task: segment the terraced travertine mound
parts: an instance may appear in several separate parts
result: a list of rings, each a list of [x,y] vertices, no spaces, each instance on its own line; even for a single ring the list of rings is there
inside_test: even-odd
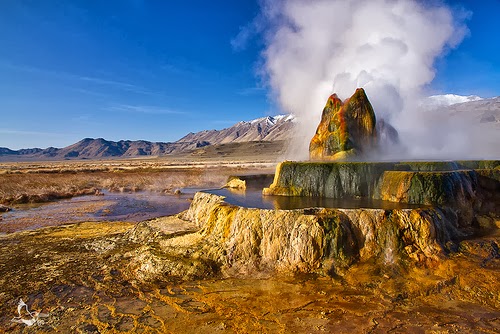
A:
[[[274,181],[269,187],[263,190],[263,195],[298,196],[310,196],[336,198],[365,198],[380,199],[395,202],[427,205],[452,208],[459,217],[459,224],[465,227],[475,225],[475,215],[489,213],[500,214],[497,203],[500,203],[500,161],[417,162],[385,163],[373,162],[297,162],[285,161],[277,166]]]
[[[274,181],[268,188],[264,188],[263,195],[300,196],[309,196],[339,198],[345,198],[372,197],[376,190],[380,178],[385,171],[394,169],[394,163],[373,163],[351,162],[302,162],[286,161],[277,165]]]
[[[129,268],[132,276],[138,279],[148,281],[167,276],[202,277],[219,274],[226,276],[271,274],[275,272],[290,273],[318,273],[324,275],[341,275],[343,271],[358,261],[370,261],[387,266],[404,266],[414,263],[429,265],[436,263],[461,236],[457,223],[457,217],[452,211],[435,208],[386,210],[380,209],[330,209],[320,208],[289,210],[270,210],[239,207],[225,203],[223,197],[201,192],[195,195],[189,210],[172,219],[181,219],[195,224],[201,230],[181,236],[163,238],[159,232],[146,223],[139,225],[129,235],[136,242],[143,240],[157,243],[153,250],[149,245],[133,254]]]

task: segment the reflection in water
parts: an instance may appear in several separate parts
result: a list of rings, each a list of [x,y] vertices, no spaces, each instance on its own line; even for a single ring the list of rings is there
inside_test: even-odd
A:
[[[180,195],[169,195],[147,192],[123,193],[105,193],[105,196],[82,196],[60,201],[42,204],[18,205],[14,210],[1,215],[0,233],[9,233],[22,230],[29,230],[44,227],[84,221],[114,221],[137,222],[163,216],[173,215],[188,209],[192,198],[196,192],[201,191],[223,196],[229,204],[245,207],[264,209],[275,209],[288,210],[317,207],[334,208],[364,208],[397,209],[423,207],[419,205],[415,205],[368,199],[340,199],[313,197],[269,196],[263,196],[260,187],[246,190],[221,188],[223,189],[183,188]]]
[[[353,209],[354,208],[395,209],[416,208],[423,206],[414,204],[400,203],[362,198],[358,199],[313,197],[301,196],[263,196],[261,189],[246,189],[248,190],[222,188],[224,189],[205,190],[206,192],[222,196],[224,196],[227,203],[244,207],[264,209],[274,209],[289,210],[316,207]]]
[[[124,193],[112,193],[106,192],[104,196],[81,196],[59,201],[35,205],[24,205],[15,207],[12,211],[2,214],[0,222],[0,233],[9,233],[22,230],[30,230],[42,227],[53,226],[84,221],[115,221],[138,222],[158,217],[176,214],[187,209],[190,204],[191,194],[171,195],[146,192]]]

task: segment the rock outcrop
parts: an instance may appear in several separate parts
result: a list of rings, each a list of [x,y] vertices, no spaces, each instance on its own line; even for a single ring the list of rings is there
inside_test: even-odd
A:
[[[377,136],[375,127],[376,123],[375,113],[363,89],[359,87],[352,97],[342,102],[335,93],[330,96],[323,111],[321,120],[316,132],[311,141],[309,151],[311,160],[344,160],[349,157],[359,155],[368,151],[375,145]]]
[[[225,188],[242,189],[261,189],[272,183],[275,174],[259,174],[257,175],[246,175],[230,176],[227,183],[226,182]]]
[[[328,198],[370,198],[402,203],[417,204],[452,208],[459,217],[460,226],[471,226],[476,223],[474,217],[476,213],[498,212],[496,203],[500,203],[500,176],[497,162],[493,161],[406,162],[394,163],[348,162],[293,162],[287,161],[280,163],[277,167],[274,180],[270,187],[263,190],[263,195],[330,197]]]
[[[478,173],[473,170],[462,170],[460,171],[424,172],[404,171],[387,171],[382,175],[377,192],[373,194],[373,198],[396,202],[432,205],[443,207],[450,207],[454,209],[458,217],[461,226],[470,226],[474,221],[475,214],[478,210],[481,200],[480,196],[483,192],[478,181]]]
[[[263,190],[264,195],[299,196],[307,196],[337,198],[348,198],[371,197],[375,193],[378,182],[383,173],[387,170],[393,170],[394,163],[374,163],[352,162],[298,162],[286,161],[279,164],[276,168],[276,173],[273,183],[268,187]]]
[[[434,208],[385,210],[381,209],[330,209],[320,208],[289,210],[270,210],[246,208],[227,204],[221,196],[205,193],[197,193],[188,211],[171,218],[173,222],[182,219],[199,227],[198,232],[175,237],[167,236],[162,237],[158,227],[146,222],[138,225],[129,235],[136,243],[138,235],[150,242],[155,241],[157,246],[152,250],[146,246],[132,257],[129,268],[133,277],[146,281],[157,279],[165,275],[185,277],[199,277],[218,274],[228,276],[272,274],[276,272],[289,273],[318,273],[324,275],[340,275],[351,265],[360,261],[372,261],[385,266],[398,266],[416,262],[426,265],[434,264],[461,235],[457,223],[457,216],[450,210]]]
[[[331,95],[328,100],[322,113],[322,117],[315,134],[310,143],[309,151],[311,160],[323,160],[334,161],[351,160],[361,156],[366,156],[375,151],[382,151],[391,149],[393,145],[399,143],[399,136],[397,130],[383,119],[377,120],[372,106],[365,92],[362,88],[358,88],[352,96],[344,101],[340,100],[336,94]]]

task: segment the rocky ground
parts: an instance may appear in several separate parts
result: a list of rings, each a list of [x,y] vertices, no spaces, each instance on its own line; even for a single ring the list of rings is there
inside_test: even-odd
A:
[[[277,333],[303,332],[370,333],[497,333],[500,327],[500,284],[497,279],[500,272],[499,233],[491,230],[485,237],[461,241],[458,252],[449,255],[433,268],[415,268],[403,271],[392,267],[381,268],[370,263],[360,263],[351,267],[343,277],[323,277],[312,275],[285,275],[256,278],[223,278],[216,271],[204,279],[163,277],[159,280],[147,282],[136,280],[131,273],[131,261],[145,245],[153,252],[156,246],[152,239],[161,232],[163,238],[196,235],[196,225],[174,217],[149,221],[150,231],[127,223],[83,223],[9,234],[0,237],[0,331],[15,333],[71,332],[86,333],[154,332],[163,333],[244,333],[248,332]],[[31,327],[10,321],[16,316],[19,298],[23,300],[31,310],[48,314]],[[33,318],[24,313],[24,320]],[[192,265],[197,266],[196,259],[192,259]]]

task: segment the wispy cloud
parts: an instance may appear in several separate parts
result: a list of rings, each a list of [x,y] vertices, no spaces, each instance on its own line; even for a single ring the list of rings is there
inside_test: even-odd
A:
[[[17,135],[39,136],[46,136],[57,137],[64,136],[65,134],[49,132],[29,131],[13,129],[0,128],[0,134]]]
[[[6,68],[11,70],[20,71],[27,73],[41,74],[42,75],[49,76],[64,80],[70,80],[94,84],[94,85],[105,86],[129,92],[147,95],[162,95],[132,83],[98,77],[77,75],[72,73],[41,68],[11,63],[10,62],[0,61],[0,67]]]
[[[235,37],[231,39],[230,43],[233,50],[237,52],[242,51],[246,49],[251,39],[255,37],[257,33],[257,18],[255,20],[244,26],[240,27],[240,31]]]
[[[177,59],[165,60],[160,66],[161,70],[170,74],[177,75],[195,77],[202,77],[206,80],[206,76],[212,75],[218,72],[214,70],[203,66],[198,62],[189,60],[182,58],[175,58]]]
[[[82,81],[89,82],[100,85],[104,85],[109,86],[128,91],[130,91],[142,93],[148,93],[150,92],[143,88],[133,84],[118,81],[105,79],[101,78],[84,76],[81,76],[77,78]]]
[[[98,92],[91,90],[80,88],[67,88],[71,91],[88,95],[96,96],[101,97],[110,97],[108,96],[110,95],[99,92]]]
[[[186,115],[186,112],[155,106],[134,105],[122,104],[117,104],[104,108],[109,111],[120,112],[140,113],[144,114],[163,115]]]
[[[7,69],[20,71],[24,72],[33,73],[48,74],[53,75],[57,72],[51,71],[49,71],[38,68],[23,65],[15,64],[2,60],[0,60],[0,67],[6,68]]]

